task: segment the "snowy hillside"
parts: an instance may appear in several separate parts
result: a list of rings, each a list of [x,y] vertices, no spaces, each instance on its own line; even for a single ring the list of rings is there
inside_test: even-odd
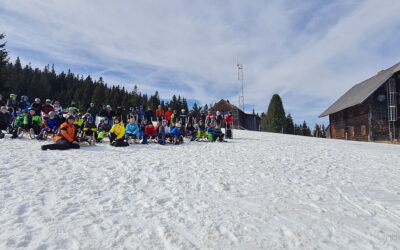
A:
[[[40,150],[41,142],[26,139],[18,140],[5,139],[0,141],[2,152],[0,156],[0,249],[26,248],[31,249],[120,249],[124,248],[155,249],[208,249],[212,248],[227,249],[311,249],[316,247],[326,249],[395,249],[400,246],[400,146],[380,144],[339,141],[254,132],[234,131],[235,140],[225,143],[188,143],[178,146],[136,145],[125,148],[114,148],[107,145],[101,145],[63,152]]]

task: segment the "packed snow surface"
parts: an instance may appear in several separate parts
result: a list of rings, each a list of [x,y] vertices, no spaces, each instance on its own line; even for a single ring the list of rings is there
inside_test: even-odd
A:
[[[206,249],[395,249],[400,247],[400,145],[393,145],[320,139],[256,132],[234,131],[235,139],[225,143],[187,143],[178,146],[144,145],[135,145],[125,148],[114,148],[105,144],[68,151],[40,151],[41,142],[21,139],[12,140],[8,137],[0,141],[0,249],[25,248],[30,249]]]

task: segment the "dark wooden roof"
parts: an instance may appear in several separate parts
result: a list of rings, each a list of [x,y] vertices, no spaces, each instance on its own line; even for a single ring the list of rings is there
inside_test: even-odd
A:
[[[221,99],[219,102],[215,103],[213,107],[209,110],[214,111],[222,111],[220,112],[227,111],[232,111],[236,109],[241,110],[236,107],[236,106],[232,104],[227,100]]]
[[[381,71],[376,75],[354,86],[342,96],[326,110],[318,117],[323,117],[340,111],[345,109],[362,103],[372,94],[380,87],[390,78],[396,73],[400,71],[400,63],[399,63],[389,68]]]

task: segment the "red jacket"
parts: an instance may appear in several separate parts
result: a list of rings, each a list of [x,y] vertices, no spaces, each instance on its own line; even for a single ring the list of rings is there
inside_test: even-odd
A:
[[[54,111],[54,110],[53,106],[46,104],[47,105],[43,106],[42,111],[43,113],[47,114],[52,111]]]
[[[145,127],[145,131],[144,132],[146,136],[155,136],[156,134],[156,133],[155,129],[153,125],[148,125]]]
[[[162,109],[157,109],[156,111],[156,115],[157,117],[164,116],[164,110]]]
[[[226,123],[231,125],[233,122],[233,115],[226,115],[225,117],[225,121]]]
[[[168,122],[169,121],[171,120],[171,116],[173,112],[168,110],[168,111],[165,112],[165,118]]]

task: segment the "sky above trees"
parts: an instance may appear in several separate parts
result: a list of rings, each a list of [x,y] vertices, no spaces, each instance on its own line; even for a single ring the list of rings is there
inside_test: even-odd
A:
[[[34,0],[26,1],[2,0],[0,4],[0,32],[6,32],[7,47],[13,61],[19,55],[23,63],[30,63],[36,68],[54,63],[58,71],[70,69],[76,73],[89,74],[95,79],[102,75],[107,83],[123,85],[131,89],[136,83],[141,91],[151,93],[158,89],[162,98],[171,98],[172,94],[178,94],[203,103],[215,102],[222,98],[237,102],[239,91],[236,66],[238,54],[244,66],[245,90],[246,111],[255,108],[256,112],[265,112],[271,96],[276,92],[281,96],[287,113],[291,113],[296,121],[308,120],[312,124],[323,111],[353,85],[374,75],[380,70],[399,62],[400,51],[397,47],[400,41],[400,1],[392,0],[378,1],[372,0],[304,1],[297,0],[267,1],[151,1],[107,0],[87,1],[78,0],[62,1],[51,0],[47,1]]]

